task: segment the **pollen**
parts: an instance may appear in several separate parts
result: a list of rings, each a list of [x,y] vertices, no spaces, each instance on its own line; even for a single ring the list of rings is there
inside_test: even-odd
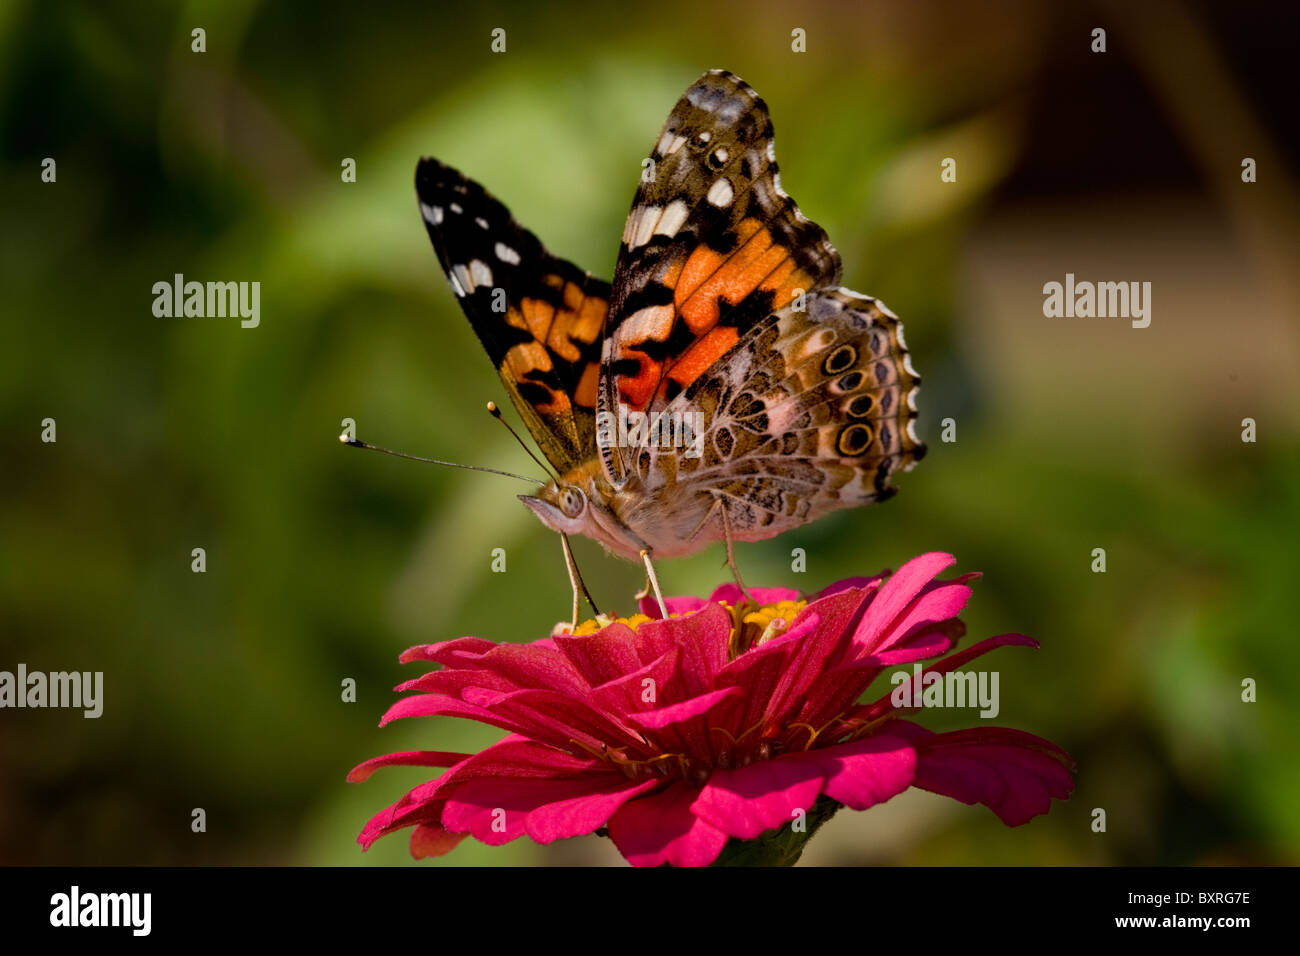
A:
[[[732,615],[734,623],[739,616],[739,622],[733,625],[732,646],[740,650],[760,645],[785,633],[789,625],[806,606],[807,600],[784,600],[760,607],[750,603],[735,607],[722,603]],[[627,617],[603,614],[584,621],[571,631],[567,623],[560,625],[554,633],[578,637],[592,635],[612,624],[618,623],[637,631],[641,625],[655,620],[644,614],[638,613]],[[678,618],[681,614],[671,613],[670,618]]]
[[[639,613],[628,617],[620,617],[608,615],[600,615],[596,618],[584,621],[572,632],[572,636],[587,636],[595,633],[611,624],[618,623],[625,625],[635,631],[643,624],[653,620],[647,615]],[[669,616],[675,618],[680,615],[674,613]]]
[[[807,603],[805,599],[791,601],[787,600],[765,606],[744,615],[742,625],[756,625],[762,634],[757,643],[762,643],[780,635],[803,609]]]

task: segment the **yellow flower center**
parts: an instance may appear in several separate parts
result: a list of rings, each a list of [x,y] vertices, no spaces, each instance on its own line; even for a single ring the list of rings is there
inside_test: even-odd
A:
[[[572,636],[588,636],[614,623],[624,624],[636,632],[640,625],[653,619],[644,614],[638,613],[628,617],[620,617],[613,615],[600,615],[595,618],[584,621],[572,632]],[[673,614],[669,616],[676,618],[679,614]]]
[[[759,606],[749,602],[734,607],[721,601],[723,607],[730,613],[733,623],[730,645],[732,657],[776,638],[785,633],[791,623],[806,606],[806,599],[780,601],[774,604]],[[639,613],[626,617],[603,615],[582,622],[572,632],[572,636],[588,636],[614,623],[620,623],[635,631],[643,624],[653,619],[644,614]],[[680,614],[674,613],[669,616],[677,619]]]
[[[763,640],[769,640],[784,632],[788,625],[806,606],[806,600],[801,599],[792,601],[788,600],[762,607],[745,614],[742,619],[743,624],[753,624],[759,627],[763,635]],[[768,634],[769,627],[779,629],[774,633]]]

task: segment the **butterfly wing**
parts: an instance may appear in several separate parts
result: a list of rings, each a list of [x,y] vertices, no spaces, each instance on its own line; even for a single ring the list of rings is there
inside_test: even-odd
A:
[[[646,490],[647,511],[661,511],[666,497],[676,502],[682,525],[670,530],[669,537],[690,538],[690,548],[666,544],[661,550],[690,551],[722,538],[724,530],[716,503],[725,507],[733,540],[762,540],[841,508],[854,507],[892,496],[891,474],[910,469],[927,451],[915,434],[916,397],[921,381],[912,366],[899,320],[876,300],[839,287],[807,296],[806,311],[787,306],[761,319],[727,356],[700,376],[664,410],[667,422],[679,415],[699,415],[701,439],[695,448],[643,446],[635,450],[634,473]]]
[[[505,206],[478,184],[451,167],[426,157],[417,166],[416,189],[422,217],[440,263],[465,314],[496,368],[519,414],[552,465],[563,474],[591,456],[593,451],[602,336],[610,297],[610,284],[549,253],[535,235],[516,223]]]
[[[710,71],[693,84],[674,107],[652,152],[624,230],[614,281],[598,408],[614,417],[620,410],[651,411],[662,409],[732,348],[761,320],[790,303],[801,292],[836,284],[841,261],[821,228],[804,217],[781,187],[773,146],[773,127],[765,104],[743,80],[723,71]],[[628,449],[601,447],[602,459],[608,476],[618,482],[630,468]]]

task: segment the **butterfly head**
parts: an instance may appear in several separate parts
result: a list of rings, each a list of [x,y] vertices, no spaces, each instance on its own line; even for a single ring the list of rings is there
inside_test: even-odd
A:
[[[520,495],[519,499],[530,508],[547,527],[559,533],[583,535],[595,539],[614,552],[635,557],[645,545],[619,518],[614,506],[615,492],[599,471],[598,467],[577,469],[550,482],[535,495]]]
[[[519,495],[520,499],[551,529],[561,533],[578,534],[584,533],[589,518],[590,500],[584,490],[579,485],[553,480],[537,496]]]

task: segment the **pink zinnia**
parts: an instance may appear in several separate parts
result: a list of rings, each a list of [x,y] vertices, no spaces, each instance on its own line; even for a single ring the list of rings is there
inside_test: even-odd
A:
[[[806,602],[792,589],[750,589],[757,608],[733,584],[720,587],[708,599],[670,598],[666,621],[648,599],[636,617],[516,646],[470,637],[409,649],[401,658],[443,665],[397,689],[418,692],[395,703],[382,720],[433,715],[468,717],[510,731],[504,739],[476,754],[417,751],[391,754],[362,763],[348,777],[359,782],[379,766],[404,765],[451,768],[375,816],[358,837],[364,848],[383,835],[412,826],[411,851],[415,857],[443,855],[467,835],[496,846],[526,835],[541,844],[606,829],[619,851],[634,865],[709,865],[731,838],[750,842],[819,807],[866,809],[915,786],[971,804],[984,803],[1010,827],[1026,822],[1072,792],[1071,758],[1051,742],[1018,730],[988,726],[937,734],[905,719],[888,692],[872,703],[858,700],[885,669],[937,657],[924,671],[942,675],[1003,644],[1038,645],[1023,634],[1003,634],[948,655],[965,628],[957,618],[969,598],[972,573],[947,582],[933,579],[955,559],[935,552],[913,559],[895,573],[841,581]]]

